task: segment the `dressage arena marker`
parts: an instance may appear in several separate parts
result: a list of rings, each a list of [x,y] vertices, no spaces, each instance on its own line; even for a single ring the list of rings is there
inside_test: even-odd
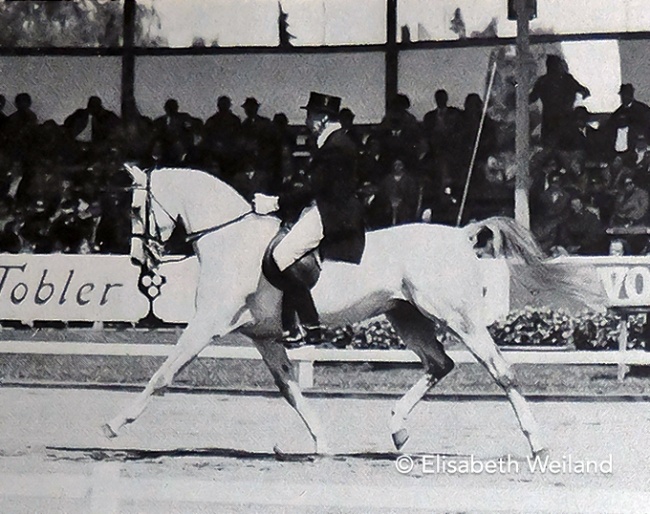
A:
[[[174,345],[168,344],[108,343],[72,342],[18,341],[0,341],[0,354],[76,355],[81,356],[125,356],[142,357],[149,356],[164,357],[168,356]],[[555,349],[515,350],[502,351],[508,361],[514,364],[602,365],[618,365],[618,379],[623,381],[628,365],[650,365],[650,352],[642,350],[627,350],[625,344],[621,344],[618,351],[579,351]],[[313,366],[315,362],[342,363],[419,363],[421,359],[411,350],[397,350],[335,349],[308,347],[297,348],[288,351],[288,355],[291,360],[297,363],[299,384],[303,388],[310,388],[314,386]],[[202,358],[256,360],[262,360],[261,356],[255,347],[211,345],[198,355]],[[475,363],[476,361],[468,350],[449,350],[448,355],[457,363]],[[627,340],[627,330],[621,330],[621,338]]]

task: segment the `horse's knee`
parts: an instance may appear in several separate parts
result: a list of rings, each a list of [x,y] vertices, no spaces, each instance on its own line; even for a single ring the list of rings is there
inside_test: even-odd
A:
[[[427,363],[427,370],[436,383],[449,374],[455,367],[455,362],[445,353],[440,360],[440,358],[429,360]]]
[[[449,356],[445,354],[442,363],[438,366],[436,368],[433,373],[436,378],[440,380],[449,374],[455,367],[455,363]]]

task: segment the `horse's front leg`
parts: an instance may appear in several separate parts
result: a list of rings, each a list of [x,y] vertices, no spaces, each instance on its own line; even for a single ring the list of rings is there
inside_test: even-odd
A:
[[[154,394],[161,392],[172,383],[174,376],[194,359],[205,347],[209,345],[214,335],[224,335],[231,330],[225,322],[223,330],[215,329],[216,325],[208,316],[196,316],[188,325],[170,354],[162,365],[151,378],[145,388],[132,402],[110,421],[101,427],[107,437],[116,437],[118,432],[125,424],[134,422],[145,410]]]
[[[255,344],[263,358],[284,398],[297,412],[307,428],[313,440],[316,454],[325,454],[329,453],[327,442],[318,417],[303,395],[297,380],[294,367],[290,361],[283,345],[273,341],[263,341],[255,340]]]

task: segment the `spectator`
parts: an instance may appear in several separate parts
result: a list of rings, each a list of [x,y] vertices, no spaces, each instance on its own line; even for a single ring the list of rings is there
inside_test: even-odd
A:
[[[270,188],[273,193],[278,193],[281,189],[283,182],[290,179],[294,172],[293,153],[296,147],[296,137],[289,126],[287,115],[281,112],[275,114],[272,121],[276,134],[278,145],[277,163],[275,165],[276,175],[272,177]]]
[[[378,127],[378,134],[380,138],[384,156],[391,160],[405,156],[410,157],[414,157],[417,151],[417,142],[420,137],[419,125],[414,115],[408,111],[410,105],[410,101],[406,95],[398,94],[389,104],[388,112]]]
[[[164,105],[165,114],[154,120],[153,125],[156,139],[159,165],[166,166],[177,166],[181,165],[193,142],[192,130],[193,122],[192,118],[189,114],[179,111],[179,105],[176,99],[168,99]]]
[[[46,120],[37,130],[37,145],[42,159],[46,159],[51,163],[63,163],[70,164],[74,163],[74,150],[64,129],[53,120]]]
[[[86,250],[91,248],[94,235],[95,222],[89,210],[90,206],[81,200],[67,200],[62,202],[52,222],[50,230],[50,234],[55,242],[55,250],[65,253],[88,253]]]
[[[573,115],[562,129],[562,135],[559,139],[556,152],[559,160],[570,175],[570,179],[574,185],[584,192],[586,188],[586,183],[588,179],[585,174],[585,166],[588,159],[598,159],[600,153],[598,131],[588,126],[589,113],[585,107],[580,106],[574,109]]]
[[[281,173],[277,168],[277,155],[279,151],[279,141],[277,140],[276,131],[269,118],[259,115],[259,110],[260,104],[255,97],[248,97],[242,105],[246,115],[245,119],[242,121],[241,132],[244,153],[247,157],[246,162],[250,162],[258,173],[265,173],[271,176],[277,176]]]
[[[542,142],[545,146],[554,147],[561,137],[562,131],[571,120],[577,93],[586,98],[590,96],[589,90],[578,82],[573,76],[566,71],[562,59],[556,55],[548,55],[546,61],[547,73],[538,78],[534,85],[529,97],[530,103],[541,99],[542,105]]]
[[[629,245],[624,239],[616,238],[618,239],[613,239],[610,243],[608,252],[610,256],[619,256],[630,255],[631,251],[630,250]]]
[[[423,129],[433,155],[450,154],[458,147],[459,139],[459,131],[462,114],[460,109],[448,106],[448,94],[446,90],[441,89],[435,92],[436,109],[426,113],[423,119]]]
[[[542,194],[539,200],[539,208],[534,219],[533,227],[533,233],[537,236],[539,244],[544,250],[548,252],[550,248],[557,245],[558,231],[560,225],[564,223],[568,217],[569,211],[570,198],[569,194],[563,186],[561,176],[557,171],[549,176],[549,186]]]
[[[6,129],[7,143],[10,145],[14,158],[21,161],[29,161],[28,157],[32,155],[31,149],[34,143],[38,122],[36,114],[31,110],[32,102],[31,96],[26,93],[19,93],[15,98],[15,103],[16,111],[7,118]]]
[[[351,109],[347,108],[342,108],[339,114],[339,121],[343,130],[351,141],[355,144],[357,151],[360,151],[362,147],[362,139],[357,130],[354,124],[355,115]]]
[[[469,165],[470,157],[477,139],[483,110],[483,102],[478,94],[473,93],[466,96],[464,106],[464,110],[461,115],[460,122],[459,131],[461,146],[461,151],[466,157],[464,164]],[[477,155],[477,163],[486,161],[489,156],[493,155],[496,148],[496,134],[497,128],[495,123],[490,117],[486,115],[481,133]]]
[[[232,102],[228,96],[220,96],[217,101],[217,112],[206,120],[205,127],[205,143],[209,157],[215,160],[218,165],[221,172],[228,176],[232,176],[237,170],[239,155],[239,150],[238,146],[241,130],[241,119],[231,111]]]
[[[90,96],[86,109],[78,109],[64,120],[64,127],[70,136],[79,143],[81,149],[89,159],[93,160],[108,150],[119,128],[120,120],[116,114],[104,108],[101,99],[96,96]]]
[[[20,253],[23,247],[23,242],[19,234],[21,229],[20,220],[14,219],[5,224],[3,228],[0,232],[0,252],[5,253],[11,253],[13,254]]]
[[[616,155],[625,155],[634,150],[633,145],[639,135],[643,134],[646,138],[650,137],[650,107],[634,98],[634,88],[632,84],[623,84],[620,88],[619,94],[621,98],[621,104],[605,123],[604,130],[607,135],[609,142],[609,149]]]
[[[151,155],[155,137],[152,119],[141,114],[135,102],[128,102],[125,107],[120,134],[120,143],[121,155],[124,160],[137,162],[147,167],[152,165]]]
[[[376,209],[379,209],[379,218],[381,226],[389,226],[413,222],[417,220],[417,211],[419,192],[418,182],[407,170],[403,160],[401,159],[394,159],[391,171],[388,175],[382,182],[376,200]]]
[[[611,222],[611,226],[623,226],[642,225],[647,222],[647,218],[649,203],[648,193],[635,185],[634,180],[632,176],[625,176],[622,181],[622,186],[617,195],[615,200],[614,211]]]
[[[577,194],[571,200],[569,213],[565,222],[560,225],[558,237],[558,244],[564,247],[570,254],[585,255],[598,255],[604,252],[605,233],[604,228],[597,216],[585,208],[582,198]]]

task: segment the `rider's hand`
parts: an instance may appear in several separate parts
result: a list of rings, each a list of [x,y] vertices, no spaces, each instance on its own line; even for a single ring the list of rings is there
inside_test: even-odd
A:
[[[255,193],[253,200],[253,206],[256,213],[264,215],[278,210],[279,206],[277,201],[279,200],[277,196],[271,196],[260,193]]]

